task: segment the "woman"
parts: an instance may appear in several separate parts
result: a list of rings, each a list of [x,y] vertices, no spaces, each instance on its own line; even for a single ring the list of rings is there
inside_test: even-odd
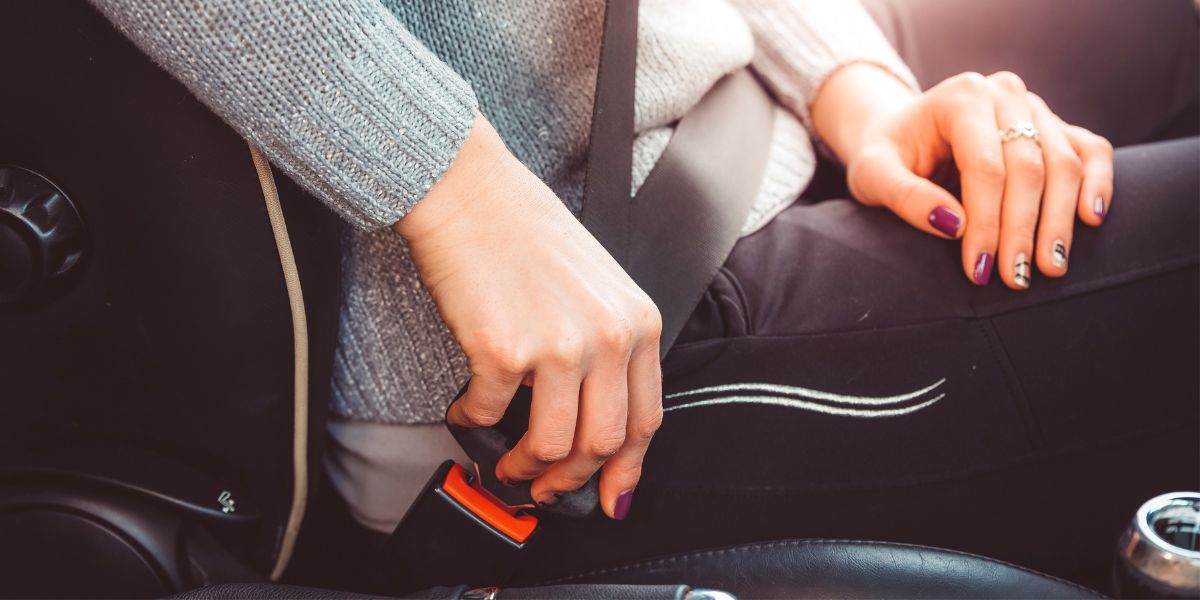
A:
[[[449,443],[435,423],[469,372],[471,387],[449,411],[451,422],[468,427],[494,423],[522,382],[535,388],[529,435],[496,468],[501,479],[532,480],[535,500],[550,503],[600,470],[601,507],[614,520],[638,514],[639,532],[671,531],[645,553],[690,541],[677,517],[780,515],[762,508],[815,493],[934,485],[1105,444],[1118,424],[1142,433],[1130,389],[1168,398],[1153,408],[1183,422],[1195,411],[1192,370],[1129,370],[1150,360],[1135,344],[1165,344],[1167,367],[1194,359],[1195,245],[1194,142],[1138,150],[1115,188],[1138,208],[1115,207],[1112,143],[1063,119],[1019,77],[956,45],[926,56],[934,31],[964,32],[962,11],[904,9],[910,63],[931,87],[925,92],[866,12],[850,2],[645,1],[641,7],[634,182],[641,183],[670,139],[671,128],[723,74],[749,65],[777,97],[774,137],[764,180],[741,241],[659,372],[657,310],[576,220],[603,3],[449,2],[95,2],[112,22],[295,179],[360,228],[347,237],[342,336],[335,379],[332,476],[360,522],[386,532]],[[1138,118],[1160,118],[1121,142],[1146,141],[1168,112],[1195,106],[1195,85],[1183,75],[1158,78]],[[862,204],[887,207],[910,226],[837,197],[813,182],[818,145],[847,168],[848,192]],[[1149,7],[1186,48],[1194,48],[1195,24],[1189,3]],[[696,541],[813,533],[802,518],[790,525],[710,532]],[[668,391],[666,426],[648,459],[648,506],[630,512],[650,440],[663,420],[663,388]],[[1156,316],[1095,331],[1091,320],[1121,307]],[[1108,61],[1086,61],[1145,76],[1149,66],[1114,50]],[[1005,2],[983,25],[1030,21]],[[1015,64],[1035,65],[1040,56],[1014,48]],[[1129,507],[1110,502],[1101,512],[1122,517]],[[1073,18],[1107,16],[1090,4]],[[664,509],[682,490],[685,510]],[[961,202],[945,187],[961,181]]]

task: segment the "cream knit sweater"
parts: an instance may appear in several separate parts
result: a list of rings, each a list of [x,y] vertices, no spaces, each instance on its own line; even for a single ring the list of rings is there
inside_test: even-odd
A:
[[[574,210],[579,209],[604,1],[600,0],[92,0],[96,7],[133,41],[246,138],[262,148],[275,165],[355,225],[345,239],[341,332],[333,386],[333,412],[346,418],[383,423],[436,422],[468,373],[465,358],[438,314],[412,264],[402,239],[388,228],[414,206],[445,172],[469,131],[476,109],[492,122],[512,151]],[[915,87],[914,78],[855,0],[643,0],[640,11],[636,99],[635,188],[645,179],[670,139],[673,124],[723,75],[749,65],[767,82],[779,101],[773,142],[763,184],[743,233],[759,228],[798,196],[812,176],[815,160],[806,124],[808,106],[824,79],[841,65],[861,61],[878,63]]]

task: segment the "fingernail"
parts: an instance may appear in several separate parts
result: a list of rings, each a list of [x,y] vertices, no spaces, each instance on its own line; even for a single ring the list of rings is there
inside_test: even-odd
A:
[[[989,283],[993,268],[994,262],[993,256],[987,252],[981,252],[978,256],[973,273],[973,279],[976,284],[982,286]]]
[[[1103,197],[1098,196],[1093,199],[1093,210],[1096,216],[1102,219],[1105,217],[1105,202]]]
[[[508,479],[499,479],[499,480],[504,486],[509,487],[516,487],[518,483]]]
[[[543,500],[536,501],[537,506],[544,506],[557,504],[561,497],[559,493],[552,493],[550,496]]]
[[[932,211],[929,216],[929,221],[931,226],[948,237],[954,238],[961,224],[961,220],[958,215],[944,207],[939,206]]]
[[[625,519],[630,509],[634,490],[631,489],[621,493],[617,499],[614,507],[613,516],[615,520],[621,520]]]
[[[1030,285],[1030,264],[1025,253],[1022,252],[1017,255],[1015,261],[1014,281],[1020,288],[1028,288]]]
[[[1056,240],[1053,242],[1052,255],[1052,262],[1056,267],[1065,268],[1067,263],[1067,250],[1065,244],[1060,240]]]

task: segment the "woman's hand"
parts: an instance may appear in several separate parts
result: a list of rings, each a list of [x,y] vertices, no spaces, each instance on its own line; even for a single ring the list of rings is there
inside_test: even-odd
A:
[[[917,97],[883,69],[867,65],[853,65],[833,74],[813,106],[814,123],[847,166],[850,191],[865,204],[886,206],[918,229],[947,238],[962,238],[962,267],[968,279],[981,286],[988,282],[995,264],[1004,283],[1016,290],[1030,287],[1033,261],[1047,277],[1061,277],[1067,272],[1075,215],[1088,225],[1099,226],[1108,211],[1112,193],[1112,148],[1108,141],[1081,128],[1064,123],[1012,73],[1002,72],[986,77],[971,72],[952,77]],[[1039,131],[1040,142],[1021,135],[1004,143],[997,132],[1029,122]],[[962,187],[962,204],[933,180],[954,177],[955,167]],[[866,92],[872,97],[845,99]],[[839,101],[850,106],[820,104]]]
[[[497,465],[496,474],[501,481],[534,480],[531,493],[538,503],[555,503],[556,494],[580,488],[601,467],[601,506],[610,517],[623,519],[640,476],[642,459],[662,417],[659,353],[660,314],[651,300],[574,217],[548,187],[511,155],[485,118],[478,116],[472,133],[443,179],[395,228],[407,239],[415,262],[442,315],[466,353],[473,376],[466,393],[449,409],[449,421],[464,428],[495,425],[523,381],[534,388],[529,431]]]

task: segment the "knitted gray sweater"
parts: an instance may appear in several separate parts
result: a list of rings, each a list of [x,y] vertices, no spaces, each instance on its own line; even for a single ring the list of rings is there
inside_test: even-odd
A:
[[[333,386],[333,412],[348,418],[391,423],[435,422],[468,374],[466,362],[419,279],[402,239],[388,228],[416,204],[446,171],[468,133],[477,109],[488,117],[512,151],[575,211],[579,206],[603,7],[602,0],[92,0],[118,28],[247,139],[262,148],[275,165],[355,225],[345,239],[341,332]],[[723,75],[750,64],[780,99],[773,144],[762,188],[743,233],[754,231],[796,198],[811,178],[815,156],[805,126],[808,105],[826,76],[843,64],[859,61],[878,63],[915,87],[914,79],[865,12],[852,0],[643,0],[640,13],[636,98],[635,189],[645,178],[670,139],[673,124]]]

